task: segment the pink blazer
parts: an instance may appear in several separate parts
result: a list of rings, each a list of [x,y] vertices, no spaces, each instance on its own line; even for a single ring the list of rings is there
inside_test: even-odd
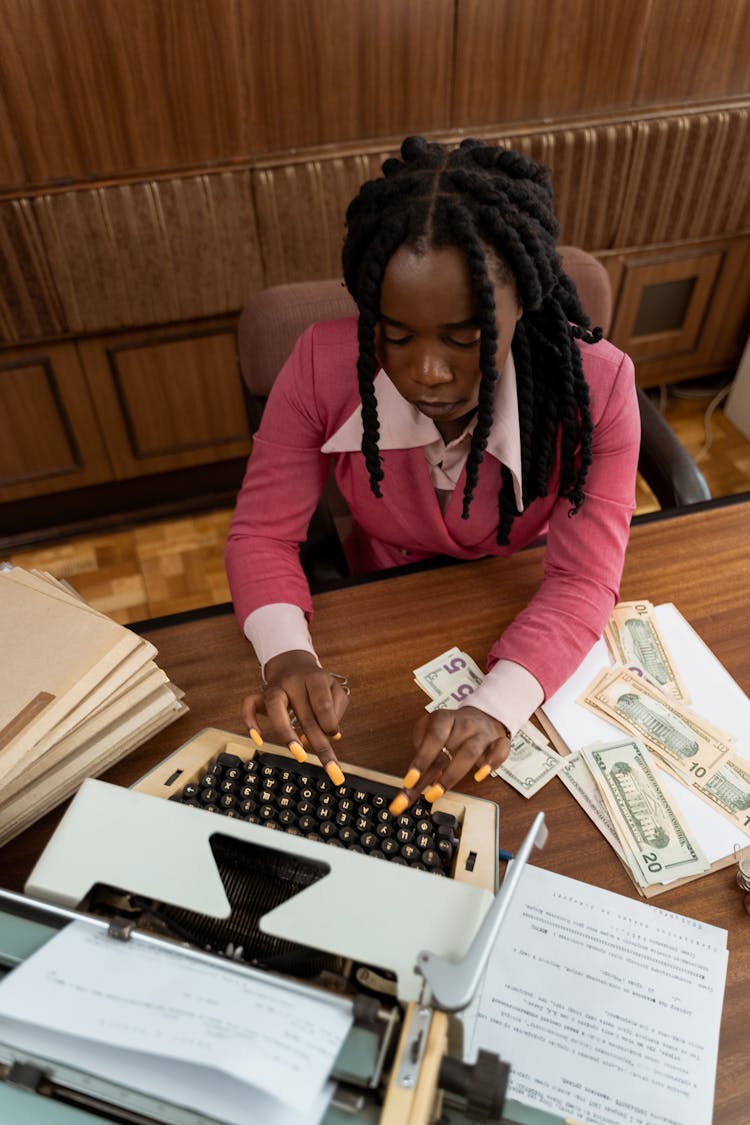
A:
[[[274,384],[249,461],[226,546],[226,565],[235,609],[240,622],[260,606],[280,602],[296,604],[312,617],[311,595],[297,554],[333,459],[337,482],[351,510],[357,529],[347,552],[355,570],[383,569],[441,554],[464,559],[511,554],[547,533],[542,583],[532,599],[491,648],[487,667],[504,658],[526,667],[549,696],[569,677],[601,634],[617,596],[632,513],[640,434],[633,365],[629,357],[607,342],[579,346],[590,393],[594,429],[593,460],[585,488],[586,499],[577,516],[569,518],[570,502],[558,498],[559,450],[547,497],[534,500],[514,522],[508,547],[495,543],[501,464],[490,455],[485,455],[468,520],[462,520],[463,472],[444,514],[440,509],[422,448],[383,450],[382,499],[373,497],[362,452],[323,454],[322,446],[358,408],[356,319],[346,319],[314,325],[303,334]]]

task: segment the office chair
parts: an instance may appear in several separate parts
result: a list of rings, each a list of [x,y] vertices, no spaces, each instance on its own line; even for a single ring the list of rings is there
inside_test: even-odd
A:
[[[241,313],[238,328],[239,362],[257,424],[274,379],[303,330],[312,323],[356,314],[356,305],[340,280],[322,280],[274,286],[256,293]],[[638,386],[637,391],[642,431],[638,469],[663,509],[676,508],[712,498],[702,473],[646,393]],[[302,563],[314,585],[343,576],[348,573],[340,541],[348,519],[347,508],[331,477],[311,525],[308,540],[302,551]],[[605,335],[611,323],[612,299],[610,279],[603,265],[585,250],[570,246],[559,246],[564,268],[576,285],[582,305],[594,325],[603,327]]]

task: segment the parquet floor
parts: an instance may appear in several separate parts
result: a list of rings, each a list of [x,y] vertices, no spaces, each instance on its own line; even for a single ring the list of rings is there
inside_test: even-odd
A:
[[[188,518],[152,523],[119,532],[81,537],[11,554],[8,561],[29,568],[35,567],[67,579],[91,604],[123,624],[228,601],[230,597],[223,566],[223,547],[232,513],[226,509]],[[677,398],[671,391],[664,414],[692,455],[696,457],[714,497],[750,490],[750,444],[725,417],[720,407],[712,414],[710,447],[705,451],[704,414],[717,387],[709,385],[704,397]],[[638,480],[637,511],[641,513],[659,508],[644,481]],[[688,393],[694,396],[696,387],[690,383]]]

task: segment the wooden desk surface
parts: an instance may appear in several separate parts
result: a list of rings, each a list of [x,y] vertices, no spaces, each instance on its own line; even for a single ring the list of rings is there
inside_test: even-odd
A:
[[[455,643],[482,664],[492,642],[533,593],[541,578],[542,551],[536,548],[506,560],[490,560],[388,578],[316,596],[313,630],[318,651],[328,668],[345,673],[353,690],[338,749],[341,759],[401,775],[410,758],[410,732],[427,699],[412,679],[412,669]],[[632,531],[621,591],[622,599],[648,598],[655,603],[673,601],[745,691],[750,693],[750,556],[747,549],[750,500],[636,525]],[[106,779],[127,786],[203,726],[217,726],[243,734],[239,711],[241,697],[259,682],[255,663],[231,612],[141,630],[159,649],[158,662],[185,692],[191,712],[106,774]],[[750,921],[731,867],[660,895],[654,905],[728,929],[730,954],[717,1075],[715,1125],[746,1125],[750,1115],[750,1070],[748,1060],[750,977]],[[460,788],[498,800],[501,810],[501,846],[515,851],[536,812],[544,809],[551,836],[545,849],[535,854],[534,863],[634,898],[639,897],[615,855],[561,783],[555,779],[530,801],[492,777],[478,787],[470,777]],[[0,885],[19,890],[57,822],[59,809],[0,850]]]

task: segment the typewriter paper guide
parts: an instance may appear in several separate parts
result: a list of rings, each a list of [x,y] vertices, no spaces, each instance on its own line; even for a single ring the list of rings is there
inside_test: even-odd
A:
[[[226,918],[231,912],[209,844],[212,835],[228,836],[323,863],[331,872],[262,917],[262,931],[392,971],[398,978],[398,996],[403,1000],[417,1000],[423,981],[414,971],[419,951],[427,949],[445,958],[461,960],[493,899],[490,892],[450,879],[373,860],[367,856],[224,817],[218,827],[216,814],[88,778],[82,786],[24,886],[29,895],[73,909],[96,883],[103,883],[213,917]]]

